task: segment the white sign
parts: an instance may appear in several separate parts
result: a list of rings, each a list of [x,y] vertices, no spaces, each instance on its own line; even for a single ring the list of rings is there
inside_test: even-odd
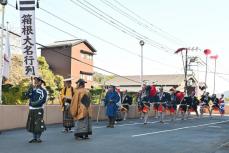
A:
[[[38,68],[37,55],[36,48],[35,29],[35,0],[19,0],[20,19],[21,25],[21,42],[23,54],[23,60],[24,72],[26,76],[31,76],[38,75]]]

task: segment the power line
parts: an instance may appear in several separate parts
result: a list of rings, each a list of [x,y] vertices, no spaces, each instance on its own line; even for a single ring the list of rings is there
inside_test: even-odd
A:
[[[130,79],[127,77],[122,76],[118,74],[105,69],[101,68],[100,67],[89,64],[78,59],[62,53],[62,52],[65,48],[61,50],[53,49],[55,50],[50,50],[50,51],[60,54],[64,56],[72,59],[77,61],[81,63],[95,68],[102,71],[109,73],[113,75],[118,76],[122,78],[124,78],[130,81],[132,81],[136,83],[140,83],[138,81]],[[8,31],[9,33],[14,35],[18,37],[22,37],[20,35],[14,32],[10,31]],[[35,43],[38,45],[44,48],[48,48],[48,47],[39,43]],[[227,82],[229,82],[228,80],[221,76],[217,76]],[[219,72],[215,74],[220,75],[229,75],[229,74],[223,73],[219,73]],[[0,27],[1,30],[3,28],[1,27]],[[208,72],[211,73],[215,73],[213,72]],[[5,28],[4,30],[6,30]]]
[[[114,47],[118,48],[122,50],[138,57],[140,57],[140,55],[135,53],[135,52],[129,50],[125,48],[119,46],[102,38],[87,31],[73,24],[65,19],[62,18],[52,13],[51,12],[40,7],[40,11],[41,10],[50,15],[67,24],[68,24],[73,27],[77,29],[94,37],[99,40],[104,42]],[[37,17],[36,16],[36,20],[37,20],[49,26],[66,34],[74,38],[78,38],[72,34],[57,27]],[[170,64],[163,63],[159,61],[144,56],[144,60],[145,59],[149,61],[158,63],[164,66],[168,66],[174,69],[180,69],[180,67],[174,66],[173,66]],[[12,7],[15,8],[15,7],[11,4],[8,5]]]
[[[226,73],[216,72],[217,75],[224,75],[229,76],[229,73]],[[206,72],[203,70],[194,70],[192,71],[201,72]],[[214,74],[214,72],[212,71],[208,71],[208,73],[210,73]]]
[[[70,0],[72,3],[80,7],[89,13],[103,21],[119,30],[125,34],[126,34],[138,40],[143,40],[149,44],[150,45],[154,47],[158,48],[167,52],[174,50],[169,48],[168,47],[161,44],[152,40],[145,36],[137,32],[133,29],[129,27],[117,20],[112,17],[106,13],[102,11],[90,3],[84,0],[87,4],[82,3],[80,0],[74,1],[75,0]],[[91,6],[88,6],[89,5]]]
[[[87,31],[71,23],[65,19],[62,18],[56,15],[45,9],[40,7],[41,10],[54,17],[67,24],[68,24],[73,27],[81,31],[90,35],[95,38],[108,44],[119,49],[129,53],[138,57],[140,57],[140,55],[135,53],[135,52],[129,50],[125,48],[119,46],[113,43],[102,38]],[[170,64],[163,63],[154,59],[152,59],[148,57],[146,57],[144,56],[143,58],[149,61],[158,63],[162,65],[169,66],[175,69],[175,67]]]
[[[56,29],[59,30],[61,30],[61,31],[66,33],[66,31],[64,31],[50,24],[48,24],[48,23],[44,21],[43,23],[47,23],[50,27],[51,26]],[[111,72],[108,71],[104,71],[109,73]],[[40,20],[42,23],[42,20],[41,19],[37,19]],[[74,36],[74,37],[76,36],[72,35],[70,36]],[[43,45],[43,47],[47,47],[45,46]],[[40,45],[42,44],[37,44]],[[94,67],[96,68],[95,65]],[[98,67],[97,69],[99,69]],[[70,34],[70,33],[69,32],[69,34]],[[101,70],[101,69],[100,68],[100,70]]]
[[[37,20],[53,28],[66,34],[74,38],[79,39],[77,37],[70,33],[66,31],[61,29],[62,28],[58,28],[58,27],[51,24],[37,17],[36,16],[36,20]],[[14,8],[16,7],[11,4],[7,4],[10,6]]]
[[[85,2],[96,9],[110,18],[114,20],[120,24],[124,26],[134,32],[135,34],[140,36],[141,38],[141,40],[145,40],[147,43],[147,41],[152,45],[150,46],[157,47],[154,45],[158,45],[157,49],[158,48],[164,50],[167,52],[169,52],[171,50],[173,51],[173,49],[170,49],[170,48],[165,45],[163,45],[143,35],[139,33],[130,27],[129,27],[117,20],[112,17],[99,9],[90,3],[88,1],[84,0]]]
[[[98,39],[111,45],[115,47],[123,50],[133,55],[140,57],[140,55],[133,52],[127,49],[123,48],[104,39],[103,39],[100,37],[90,33],[87,31],[75,25],[60,17],[42,8],[40,8],[41,10],[50,15],[58,19],[63,22],[68,24],[79,30],[88,34]],[[61,29],[41,19],[37,17],[36,16],[36,20],[37,20],[49,26],[66,34],[72,37],[77,39],[77,37],[68,32]],[[155,60],[152,59],[148,57],[142,57],[145,59],[149,61],[158,63],[165,66],[168,66],[174,69],[180,69],[180,67],[175,66],[171,66],[171,64],[162,63],[162,62]],[[11,4],[8,5],[14,8],[16,7]]]
[[[76,39],[80,39],[79,38],[72,34],[57,27],[52,25],[52,24],[49,23],[41,19],[36,17],[37,20],[43,23],[48,25],[53,28],[62,32]]]
[[[118,74],[105,69],[101,68],[97,66],[95,66],[91,64],[89,64],[78,59],[71,56],[65,54],[60,51],[63,51],[64,50],[66,46],[64,46],[62,50],[52,49],[54,50],[48,50],[59,54],[60,54],[64,56],[72,59],[86,65],[93,67],[97,69],[111,74],[117,76],[128,80],[136,83],[140,83],[138,81],[130,79],[130,78],[122,76]],[[44,48],[50,48],[46,46],[37,42],[36,45],[38,45]],[[11,31],[7,31],[10,33],[16,36],[21,37],[20,35]],[[1,27],[0,27],[1,30],[3,28]],[[4,30],[6,30],[5,28]]]
[[[120,6],[124,8],[124,9],[128,11],[135,16],[146,23],[151,27],[156,29],[165,34],[168,35],[175,40],[179,41],[177,42],[182,42],[183,44],[187,44],[185,42],[177,38],[171,34],[165,31],[153,24],[151,22],[137,14],[136,13],[125,6],[118,1],[116,0],[112,0],[115,2]]]
[[[173,42],[180,45],[185,45],[179,41],[179,42],[173,38],[172,40],[171,35],[169,38],[168,33],[166,36],[164,33],[160,33],[160,32],[154,29],[141,21],[135,17],[131,15],[131,14],[124,11],[122,9],[111,2],[106,0],[99,0],[106,5],[120,14],[124,16],[128,19],[135,23],[151,32],[155,33],[161,37],[165,39]]]
[[[105,40],[100,37],[97,36],[90,33],[85,30],[82,30],[84,29],[78,27],[63,19],[44,9],[41,8],[41,10],[42,10],[51,15],[68,24],[69,24],[74,27],[82,31],[95,37],[98,39],[100,39],[100,40],[105,42],[111,45],[113,45],[113,46],[126,51],[127,52],[132,53],[130,54],[137,55],[138,57],[141,55],[136,54],[133,52],[124,48],[120,47],[119,46]],[[35,19],[40,20],[38,21],[42,22],[48,25],[53,28],[58,30],[69,35],[70,36],[75,37],[73,38],[78,38],[76,37],[70,33],[67,32],[57,27],[46,22],[45,21],[38,18]],[[174,67],[168,64],[163,63],[155,60],[150,59],[152,58],[144,57],[146,59],[150,61],[159,63],[163,65],[169,66],[174,68]],[[11,4],[9,4],[10,6],[16,8]]]
[[[77,61],[82,63],[83,62],[83,64],[87,64],[88,65],[96,68],[106,72],[117,76],[122,77],[122,76],[117,74],[104,69],[98,67],[84,62],[78,59],[72,57],[64,54],[60,52],[61,51],[63,51],[61,50],[59,51],[58,52],[59,54],[63,54],[65,56],[71,57],[73,59],[77,60]],[[20,35],[14,32],[10,31],[8,31],[9,33],[14,35],[18,37],[22,37]],[[226,73],[216,72],[216,75],[229,75],[229,73]],[[48,47],[39,43],[35,43],[38,45],[45,48],[49,48]],[[220,79],[227,80],[221,76],[218,76],[222,78]],[[215,72],[209,71],[207,72],[209,73],[213,73]],[[197,72],[204,72],[206,71],[202,71],[200,70]],[[1,27],[0,27],[1,30],[3,28]],[[21,48],[19,47],[17,46],[17,48]],[[126,79],[128,78],[123,77]],[[196,71],[198,70],[193,70]],[[4,30],[6,30],[5,28]],[[132,79],[131,81],[133,81]]]

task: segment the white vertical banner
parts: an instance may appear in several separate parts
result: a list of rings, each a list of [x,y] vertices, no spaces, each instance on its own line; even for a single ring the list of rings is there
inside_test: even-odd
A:
[[[21,25],[21,43],[23,54],[23,58],[24,74],[27,76],[31,76],[38,75],[38,65],[37,58],[35,32],[35,0],[19,0],[20,19]]]
[[[7,79],[9,79],[10,70],[11,58],[11,53],[10,49],[9,36],[8,27],[7,25],[6,35],[5,42],[4,55],[3,70],[3,76]]]

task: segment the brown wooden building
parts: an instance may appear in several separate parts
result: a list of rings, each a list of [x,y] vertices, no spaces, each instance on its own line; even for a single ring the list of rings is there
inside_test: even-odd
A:
[[[95,55],[96,51],[94,47],[86,40],[79,39],[75,39],[73,40],[57,41],[52,44],[48,45],[45,47],[41,48],[41,56],[44,56],[51,69],[54,73],[62,76],[66,78],[70,76],[74,78],[74,82],[80,78],[81,78],[87,81],[86,88],[90,88],[93,82],[93,67],[88,65],[93,65],[93,56]],[[76,60],[79,60],[85,63],[82,63]],[[75,83],[72,84],[75,85]],[[83,64],[86,63],[88,64]]]

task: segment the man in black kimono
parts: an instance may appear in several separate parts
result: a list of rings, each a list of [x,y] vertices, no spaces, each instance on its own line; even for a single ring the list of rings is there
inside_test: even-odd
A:
[[[219,104],[219,100],[216,95],[217,94],[213,94],[211,98],[211,100],[213,104],[210,111],[210,116],[212,116],[213,109],[214,110],[219,110],[220,106]]]
[[[160,86],[159,91],[157,94],[157,103],[158,101],[157,105],[157,109],[159,113],[160,121],[162,123],[164,123],[164,115],[166,107],[166,103],[167,103],[169,99],[168,98],[168,94],[163,91],[163,87],[161,87]]]
[[[27,122],[26,129],[33,134],[33,139],[28,142],[31,143],[41,143],[42,141],[40,138],[43,131],[46,129],[45,124],[43,119],[44,111],[44,107],[43,107],[47,99],[47,92],[42,86],[42,84],[45,84],[41,77],[34,77],[34,84],[31,85],[27,93],[26,92],[26,97],[30,98],[29,99],[29,111],[28,118]]]
[[[187,104],[187,108],[188,114],[187,119],[189,117],[190,113],[190,112],[194,111],[195,112],[197,117],[199,117],[198,111],[197,110],[197,106],[198,106],[200,102],[196,96],[195,95],[195,91],[192,91],[191,95],[188,97]]]
[[[127,94],[127,90],[125,90],[124,89],[123,94],[121,98],[121,101],[122,105],[125,110],[124,111],[124,116],[123,120],[126,120],[128,113],[130,104],[131,106],[132,104],[132,97]]]
[[[211,115],[210,112],[211,114],[210,109],[209,103],[211,99],[210,95],[209,97],[209,92],[207,92],[202,95],[200,100],[201,102],[200,106],[201,106],[200,108],[201,118],[203,115],[205,107],[208,111],[209,113],[209,117]]]

